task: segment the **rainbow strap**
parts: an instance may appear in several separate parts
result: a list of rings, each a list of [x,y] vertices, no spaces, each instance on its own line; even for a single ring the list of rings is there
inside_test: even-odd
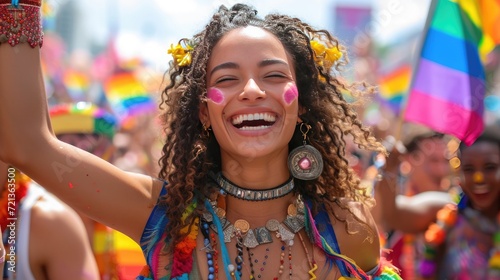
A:
[[[402,279],[391,264],[383,259],[382,258],[378,266],[374,271],[370,271],[368,274],[356,265],[355,261],[344,255],[340,254],[340,249],[326,209],[322,209],[318,214],[313,217],[310,208],[310,201],[304,205],[306,205],[306,230],[313,243],[323,251],[324,251],[327,257],[327,261],[331,267],[332,261],[336,263],[342,276],[338,280],[357,279],[361,279],[365,280],[372,279],[397,280]],[[323,225],[321,228],[321,234],[318,230],[316,223]]]

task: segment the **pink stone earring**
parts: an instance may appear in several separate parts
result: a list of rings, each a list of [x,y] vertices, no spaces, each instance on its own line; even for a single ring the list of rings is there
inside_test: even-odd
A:
[[[299,128],[304,138],[303,145],[296,148],[291,151],[288,157],[288,167],[293,177],[302,180],[313,180],[318,178],[321,174],[323,170],[323,162],[321,153],[317,149],[310,145],[306,144],[307,134],[311,128],[311,126],[305,123],[301,123]]]

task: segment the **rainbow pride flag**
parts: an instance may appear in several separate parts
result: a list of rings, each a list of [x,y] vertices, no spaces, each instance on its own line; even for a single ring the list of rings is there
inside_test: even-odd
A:
[[[63,82],[67,89],[68,93],[72,99],[77,102],[79,101],[83,101],[87,100],[87,93],[89,89],[91,84],[90,77],[86,73],[76,70],[70,69],[65,71],[63,75]]]
[[[404,99],[406,96],[409,89],[411,78],[411,64],[403,64],[386,74],[383,74],[379,80],[379,96],[381,100],[381,103],[389,107],[394,113],[399,114],[400,110],[401,110]]]
[[[406,121],[419,123],[437,131],[455,136],[470,146],[481,133],[484,126],[483,116],[484,106],[484,98],[486,90],[484,69],[482,62],[486,54],[491,51],[495,43],[482,21],[483,16],[480,11],[495,11],[500,5],[499,1],[449,0],[435,0],[431,6],[426,34],[408,98],[407,105],[404,117]]]
[[[123,72],[111,76],[105,83],[104,88],[105,94],[113,110],[118,117],[120,124],[124,127],[130,126],[133,122],[135,117],[145,113],[150,112],[156,109],[156,103],[152,97],[147,91],[142,83],[138,80],[133,72]]]
[[[500,44],[500,0],[479,0],[480,5],[479,18],[476,18],[475,21],[481,21],[483,29],[483,41],[480,45],[480,53],[483,60],[484,60],[486,55],[494,48]]]

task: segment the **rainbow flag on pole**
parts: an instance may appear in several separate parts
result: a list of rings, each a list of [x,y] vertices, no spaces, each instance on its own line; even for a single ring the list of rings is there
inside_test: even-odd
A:
[[[77,70],[67,70],[63,75],[63,81],[66,88],[72,100],[79,101],[85,101],[87,98],[87,93],[90,87],[91,83],[90,77],[85,73],[81,71]]]
[[[405,113],[405,120],[422,124],[437,131],[455,136],[470,146],[481,133],[484,126],[483,122],[484,98],[486,90],[485,75],[482,63],[485,57],[493,48],[498,43],[491,32],[497,30],[498,26],[494,27],[487,25],[495,21],[490,19],[490,23],[483,23],[482,18],[496,18],[490,13],[499,13],[500,0],[434,0],[431,6],[426,33],[419,60],[412,82]],[[484,16],[485,11],[490,14]]]
[[[145,87],[135,75],[133,72],[121,72],[123,73],[118,73],[110,77],[105,83],[104,88],[106,96],[113,110],[118,117],[121,125],[126,127],[132,124],[135,117],[145,113],[152,112],[156,109],[156,102],[148,92]]]
[[[383,74],[379,80],[379,95],[382,103],[390,108],[394,113],[399,114],[404,99],[407,94],[410,85],[411,77],[411,64],[403,64],[398,67],[387,74]]]

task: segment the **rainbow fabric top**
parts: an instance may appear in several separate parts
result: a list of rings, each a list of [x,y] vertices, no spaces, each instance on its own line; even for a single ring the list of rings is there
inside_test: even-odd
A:
[[[84,133],[92,133],[104,135],[111,139],[114,135],[117,129],[117,120],[113,115],[91,103],[87,102],[77,102],[79,103],[62,104],[54,106],[50,110],[50,115],[53,129],[55,134]]]

